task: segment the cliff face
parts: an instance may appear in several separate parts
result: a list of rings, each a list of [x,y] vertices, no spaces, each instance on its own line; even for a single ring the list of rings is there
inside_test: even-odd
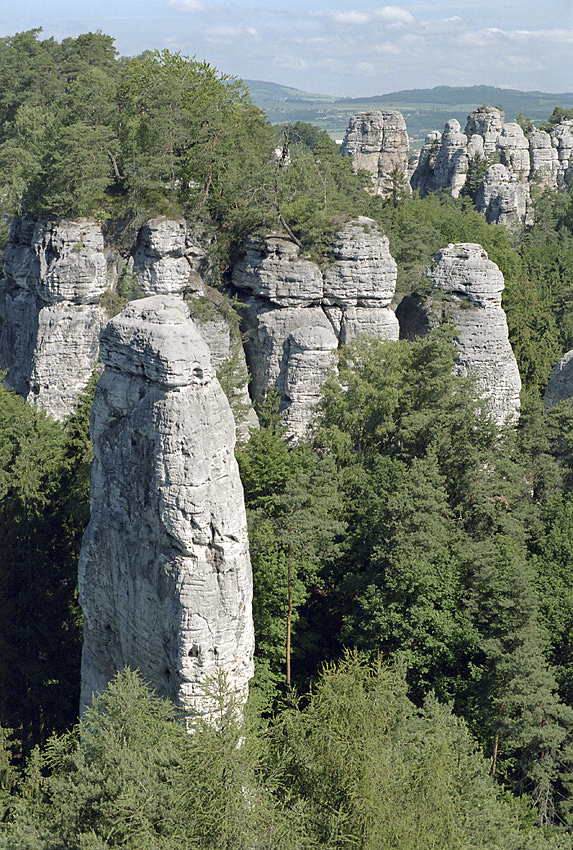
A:
[[[518,416],[521,383],[516,361],[508,339],[507,321],[501,303],[501,295],[504,285],[503,277],[497,266],[487,258],[487,254],[481,246],[469,243],[451,244],[438,254],[433,265],[424,272],[432,287],[427,296],[410,296],[404,299],[397,311],[403,337],[410,338],[424,334],[444,322],[450,322],[456,329],[455,343],[458,349],[456,372],[462,376],[471,375],[476,379],[477,387],[494,419],[501,424]]]
[[[409,144],[405,121],[401,113],[397,111],[386,111],[374,110],[359,113],[351,117],[341,149],[343,155],[352,157],[354,171],[367,170],[372,176],[373,192],[378,195],[386,195],[393,190],[394,174],[398,174],[406,181],[408,166]]]
[[[235,371],[233,394],[241,439],[247,439],[250,430],[258,424],[248,396],[245,358],[241,343],[220,309],[198,309],[204,300],[218,303],[223,299],[204,282],[209,273],[207,250],[212,237],[201,228],[192,228],[185,221],[160,218],[146,223],[141,229],[128,262],[104,244],[102,229],[96,222],[88,220],[48,222],[15,219],[5,252],[5,278],[0,281],[0,369],[7,370],[6,383],[22,396],[59,420],[70,414],[99,362],[99,333],[109,316],[105,306],[105,295],[114,293],[121,283],[120,268],[132,280],[138,295],[171,294],[197,299],[196,321],[211,349],[214,367],[228,370],[231,363]],[[237,378],[243,373],[242,384]]]
[[[0,284],[0,367],[7,370],[7,383],[21,395],[61,420],[71,412],[92,373],[98,358],[98,339],[103,320],[99,302],[107,286],[107,264],[101,227],[88,220],[54,222],[50,223],[15,220],[5,252],[5,278]]]
[[[230,685],[244,698],[253,667],[252,584],[242,489],[234,456],[234,422],[227,400],[214,374],[208,348],[191,320],[185,303],[172,296],[156,296],[133,302],[105,326],[101,336],[101,357],[105,368],[98,385],[91,420],[95,460],[92,468],[91,519],[83,541],[79,571],[80,600],[85,616],[82,668],[82,705],[89,704],[92,693],[103,690],[111,677],[126,664],[139,668],[160,694],[205,713],[210,707],[203,690],[205,679],[221,668],[228,673]]]
[[[302,258],[297,245],[281,234],[248,239],[244,257],[234,268],[233,280],[244,306],[245,347],[250,374],[252,395],[259,400],[273,386],[278,392],[283,419],[291,436],[300,437],[306,433],[315,406],[319,400],[321,387],[329,372],[334,368],[337,348],[363,332],[389,339],[398,339],[398,324],[390,303],[395,291],[396,265],[389,252],[388,241],[374,221],[362,217],[344,226],[336,236],[331,264],[323,271],[314,263]]]

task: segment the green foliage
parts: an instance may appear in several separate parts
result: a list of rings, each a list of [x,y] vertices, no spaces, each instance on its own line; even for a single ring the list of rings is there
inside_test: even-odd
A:
[[[501,799],[488,775],[488,767],[463,723],[430,695],[418,711],[407,698],[403,674],[376,659],[369,663],[353,652],[336,665],[326,667],[305,708],[284,711],[272,732],[276,761],[284,766],[288,791],[303,799],[308,829],[313,840],[308,846],[389,850],[417,848],[492,848],[537,847],[535,831],[528,827],[526,810]],[[553,846],[567,846],[557,841]]]
[[[88,426],[93,387],[89,390],[64,428],[30,406],[9,390],[0,385],[0,722],[12,727],[23,755],[53,732],[66,728],[77,717],[81,620],[76,597],[77,563],[82,534],[89,517],[88,488],[91,448]]]
[[[213,715],[208,719],[196,719],[192,735],[188,733],[182,715],[171,703],[156,697],[135,672],[126,670],[118,674],[83,717],[78,730],[50,740],[29,770],[0,837],[1,847],[40,850],[61,846],[74,850],[107,850],[118,847],[140,850],[186,850],[190,847],[212,850],[271,847],[296,849],[298,842],[288,840],[292,829],[270,799],[272,779],[269,775],[263,788],[257,775],[260,760],[255,742],[241,723],[223,676],[212,683]]]
[[[413,291],[418,287],[422,273],[442,247],[450,243],[463,242],[473,242],[482,245],[488,253],[488,257],[499,266],[506,280],[515,276],[521,267],[519,257],[512,247],[509,233],[504,226],[487,224],[484,219],[471,205],[467,199],[455,200],[446,195],[440,196],[432,193],[423,198],[415,196],[405,200],[396,206],[380,204],[372,206],[370,214],[379,221],[389,239],[391,253],[398,265],[397,290],[405,293]]]
[[[288,446],[284,439],[284,431],[278,423],[277,409],[269,397],[267,415],[261,415],[261,427],[253,432],[249,441],[237,454],[245,495],[249,525],[250,550],[254,584],[253,611],[255,626],[257,670],[255,685],[260,689],[267,704],[276,697],[276,689],[285,677],[285,661],[290,672],[290,652],[286,649],[287,633],[292,628],[294,680],[300,683],[316,667],[317,659],[324,655],[324,637],[312,624],[313,616],[318,616],[319,602],[326,592],[329,570],[338,553],[343,526],[339,517],[341,509],[336,470],[330,458],[319,458],[304,445]]]
[[[573,119],[573,109],[565,109],[559,106],[555,106],[552,113],[547,122],[540,124],[540,129],[550,132],[553,129],[563,121]]]

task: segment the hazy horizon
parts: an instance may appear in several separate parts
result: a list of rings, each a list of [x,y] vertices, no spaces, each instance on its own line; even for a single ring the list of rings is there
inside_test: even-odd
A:
[[[120,55],[137,55],[147,49],[167,49],[210,62],[220,71],[246,79],[272,82],[306,91],[342,97],[365,97],[421,87],[486,85],[525,91],[566,92],[573,88],[573,6],[569,0],[547,0],[542,4],[519,3],[514,0],[406,0],[396,7],[365,0],[349,10],[346,0],[330,0],[324,3],[293,0],[287,5],[239,0],[226,4],[204,0],[126,0],[120,5],[110,0],[58,0],[50,5],[36,0],[0,0],[0,37],[40,26],[43,37],[60,39],[99,30],[113,37]]]

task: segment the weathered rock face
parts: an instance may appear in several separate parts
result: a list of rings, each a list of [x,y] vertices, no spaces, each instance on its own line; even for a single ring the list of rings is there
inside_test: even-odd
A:
[[[465,129],[465,135],[470,139],[474,134],[482,137],[483,141],[483,152],[485,156],[489,156],[495,152],[498,139],[500,135],[504,124],[505,116],[503,111],[496,107],[486,106],[474,110],[468,117]]]
[[[476,197],[476,209],[485,214],[486,220],[490,223],[503,224],[509,229],[515,231],[520,230],[523,224],[531,224],[533,216],[529,184],[521,181],[511,174],[506,166],[501,164],[494,164],[488,168]]]
[[[159,294],[192,293],[203,294],[203,282],[199,273],[206,256],[206,236],[192,230],[183,219],[177,220],[160,218],[146,222],[139,232],[133,259],[132,273],[142,292],[148,295]]]
[[[71,412],[94,370],[98,355],[98,340],[102,319],[98,303],[107,285],[107,264],[101,227],[94,222],[83,219],[78,221],[40,222],[17,220],[13,224],[5,254],[5,278],[0,285],[0,367],[7,370],[7,383],[20,394],[57,418],[62,419]]]
[[[557,150],[558,167],[557,178],[557,188],[561,190],[565,188],[570,184],[573,177],[573,120],[565,120],[551,131],[552,144]]]
[[[557,176],[559,169],[557,149],[553,146],[550,134],[541,130],[535,130],[529,137],[530,169],[530,177],[546,188],[557,190]]]
[[[500,161],[517,180],[524,181],[528,179],[530,171],[530,165],[529,144],[520,125],[516,123],[511,122],[504,125],[498,139],[497,145],[500,155]]]
[[[504,112],[494,107],[482,107],[469,114],[464,135],[455,119],[447,122],[443,135],[436,132],[428,134],[416,167],[412,172],[410,180],[412,188],[422,193],[447,189],[456,198],[465,184],[470,166],[475,157],[492,162],[478,191],[477,209],[485,213],[488,222],[504,224],[514,231],[534,222],[530,188],[531,181],[556,190],[565,188],[571,181],[573,174],[573,121],[564,121],[548,134],[542,131],[534,131],[527,139],[518,123],[512,122],[504,124]]]
[[[360,113],[351,117],[341,148],[341,154],[352,157],[354,171],[367,170],[372,176],[374,194],[385,195],[393,190],[393,172],[397,172],[406,180],[408,169],[409,141],[404,118],[400,112],[374,110]]]
[[[481,246],[470,243],[451,244],[438,254],[433,265],[425,273],[432,285],[431,293],[425,297],[411,297],[403,300],[398,310],[402,337],[411,338],[424,334],[445,321],[451,322],[455,326],[457,333],[455,342],[459,352],[456,369],[458,374],[475,376],[479,390],[495,420],[499,423],[514,419],[518,415],[521,384],[516,361],[509,343],[506,319],[501,304],[501,295],[504,285],[503,277],[497,266],[487,258],[487,254]]]
[[[446,123],[439,150],[436,157],[434,167],[434,182],[436,188],[449,188],[453,197],[458,197],[459,193],[465,182],[468,168],[468,155],[467,151],[468,143],[467,136],[461,132],[460,124],[457,120],[452,119]]]
[[[230,408],[214,373],[208,348],[190,318],[185,302],[173,296],[156,296],[132,302],[104,327],[101,337],[101,357],[105,367],[97,388],[91,422],[95,458],[92,469],[91,518],[83,541],[79,571],[80,600],[85,616],[82,668],[82,706],[90,703],[92,693],[102,691],[118,669],[128,665],[138,668],[159,693],[182,705],[209,712],[209,703],[204,694],[205,679],[223,668],[233,689],[244,698],[253,669],[252,585],[242,489],[234,456],[234,423]]]
[[[573,350],[566,353],[559,361],[555,367],[548,383],[544,398],[544,403],[546,407],[552,407],[565,400],[573,397]]]
[[[245,256],[235,267],[233,280],[244,306],[245,347],[251,379],[251,394],[258,401],[271,386],[277,390],[286,426],[290,435],[300,437],[305,434],[327,374],[333,369],[337,348],[364,332],[387,339],[398,339],[398,323],[390,305],[395,290],[396,265],[388,251],[388,241],[374,221],[362,217],[345,225],[335,237],[331,264],[322,272],[317,265],[301,257],[298,246],[284,236],[272,235],[250,239],[247,243]]]

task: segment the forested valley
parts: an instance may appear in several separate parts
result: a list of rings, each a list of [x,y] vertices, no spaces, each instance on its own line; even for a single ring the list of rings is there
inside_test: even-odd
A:
[[[250,101],[245,86],[204,63],[165,51],[119,58],[110,37],[95,32],[57,43],[34,30],[0,40],[0,197],[3,247],[11,218],[91,217],[102,223],[107,238],[126,252],[136,230],[152,215],[184,216],[211,229],[213,285],[228,294],[230,270],[247,235],[262,229],[286,231],[316,261],[326,264],[337,222],[361,214],[381,223],[398,266],[398,290],[413,292],[436,252],[450,242],[479,242],[505,275],[504,307],[523,386],[520,422],[501,431],[487,414],[471,380],[452,375],[456,350],[448,326],[412,343],[360,339],[340,351],[339,372],[327,381],[308,441],[287,441],[272,391],[258,410],[260,426],[236,451],[245,493],[253,571],[256,671],[242,722],[222,676],[212,683],[215,721],[189,718],[151,692],[135,671],[123,669],[77,725],[82,619],[77,599],[77,561],[89,510],[89,411],[97,376],[63,426],[0,386],[0,849],[17,850],[328,848],[570,850],[573,831],[573,404],[566,401],[544,412],[543,394],[554,365],[573,345],[573,195],[537,191],[534,224],[517,236],[479,216],[468,197],[409,195],[398,181],[390,198],[367,193],[368,175],[355,173],[327,134],[307,124],[272,127]]]

